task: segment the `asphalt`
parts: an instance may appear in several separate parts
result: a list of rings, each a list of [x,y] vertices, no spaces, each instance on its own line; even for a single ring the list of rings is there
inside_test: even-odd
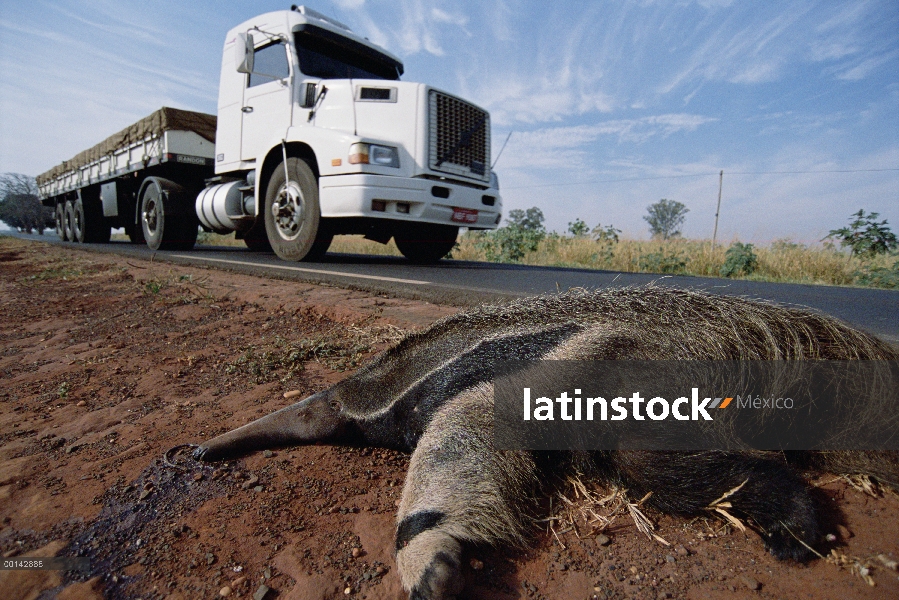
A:
[[[287,263],[270,253],[255,253],[243,248],[199,246],[188,252],[154,252],[147,247],[121,242],[102,244],[79,244],[63,242],[54,236],[4,233],[15,237],[92,251],[103,252],[186,265],[198,265],[256,275],[325,284],[388,295],[462,306],[577,288],[597,289],[651,284],[702,290],[713,293],[774,301],[783,304],[808,308],[836,317],[892,343],[899,343],[899,291],[867,288],[747,281],[700,277],[626,273],[609,271],[444,260],[432,266],[413,265],[399,257],[338,254],[330,253],[320,262]]]

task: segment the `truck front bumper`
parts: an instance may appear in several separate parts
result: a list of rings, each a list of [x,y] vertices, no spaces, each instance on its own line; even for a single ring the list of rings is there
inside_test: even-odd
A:
[[[324,176],[320,178],[320,205],[322,217],[362,217],[456,225],[480,229],[492,229],[497,227],[501,217],[502,206],[499,190],[495,188],[481,189],[460,185],[447,181],[365,174],[350,174],[346,175]]]

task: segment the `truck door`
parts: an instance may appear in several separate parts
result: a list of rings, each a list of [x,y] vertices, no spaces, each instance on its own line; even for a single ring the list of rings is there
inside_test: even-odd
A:
[[[247,76],[243,97],[242,121],[241,159],[246,161],[255,159],[267,150],[267,146],[275,136],[283,136],[291,123],[292,109],[289,60],[287,47],[283,42],[263,43],[255,49],[255,62],[252,73]]]

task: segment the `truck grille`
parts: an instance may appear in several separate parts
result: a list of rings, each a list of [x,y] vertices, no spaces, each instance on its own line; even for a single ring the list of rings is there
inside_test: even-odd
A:
[[[489,114],[473,105],[454,97],[431,89],[429,95],[429,167],[433,170],[489,182],[490,130]]]

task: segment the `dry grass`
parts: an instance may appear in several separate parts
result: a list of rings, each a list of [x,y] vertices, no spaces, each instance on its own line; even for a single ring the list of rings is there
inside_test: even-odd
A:
[[[539,243],[537,250],[526,254],[520,263],[539,266],[555,266],[630,272],[663,273],[718,277],[730,243],[713,246],[709,240],[674,239],[649,241],[625,239],[613,244],[582,238],[550,236]],[[764,281],[835,285],[854,285],[857,281],[857,274],[866,267],[891,268],[897,261],[896,257],[884,256],[864,261],[830,246],[822,245],[810,246],[780,239],[766,246],[756,246],[753,250],[758,258],[758,268],[750,275],[733,278]],[[392,240],[386,245],[368,240],[358,235],[335,236],[329,251],[337,253],[402,256]],[[462,235],[451,257],[459,260],[486,261],[485,251],[477,246],[474,236]],[[244,243],[230,235],[202,233],[198,244],[243,247]]]
[[[654,540],[666,546],[671,544],[655,533],[655,525],[641,510],[642,504],[650,497],[651,493],[634,503],[628,498],[627,490],[614,487],[607,489],[594,485],[587,486],[582,475],[577,474],[567,477],[562,487],[550,498],[550,516],[537,522],[545,522],[547,529],[564,550],[565,546],[560,536],[573,532],[578,539],[589,538],[600,534],[612,525],[618,517],[629,515],[637,529],[650,540]]]
[[[718,277],[729,244],[719,244],[713,247],[710,241],[682,239],[644,241],[624,239],[613,245],[588,238],[556,237],[550,236],[540,242],[536,251],[527,253],[520,262],[531,265],[571,267],[629,272],[665,272],[658,265],[684,262],[683,268],[673,268],[669,272],[690,275]],[[758,269],[751,275],[734,278],[765,281],[839,285],[852,285],[856,279],[856,273],[864,267],[891,267],[896,261],[895,257],[881,256],[871,261],[864,261],[828,246],[811,246],[780,240],[767,246],[753,247],[758,259]],[[478,248],[474,236],[463,236],[453,255],[455,259],[482,261],[486,259],[484,250]]]

